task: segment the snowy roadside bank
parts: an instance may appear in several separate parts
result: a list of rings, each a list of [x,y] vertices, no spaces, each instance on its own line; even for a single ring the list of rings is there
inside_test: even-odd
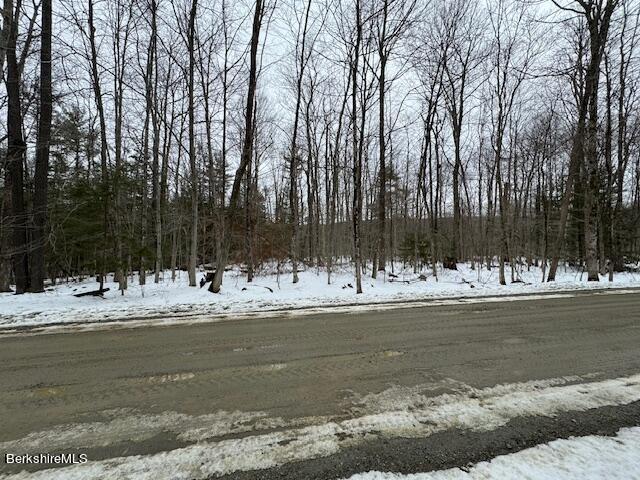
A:
[[[499,286],[496,271],[478,271],[461,264],[457,271],[442,270],[437,283],[432,276],[423,281],[413,272],[400,272],[395,279],[391,277],[372,279],[367,275],[363,280],[364,294],[355,294],[353,275],[349,272],[332,274],[332,284],[328,286],[326,273],[308,271],[300,273],[300,283],[291,284],[291,274],[257,276],[251,284],[239,270],[227,273],[221,294],[214,295],[205,288],[189,287],[186,273],[182,271],[174,283],[167,271],[160,283],[154,285],[152,275],[142,287],[135,276],[131,281],[125,295],[120,294],[115,283],[105,284],[112,289],[103,297],[75,297],[74,294],[95,289],[97,285],[93,279],[58,285],[41,294],[0,294],[0,329],[42,326],[56,324],[83,324],[126,321],[150,322],[156,319],[161,323],[168,317],[174,320],[201,317],[222,317],[233,315],[278,314],[290,310],[299,313],[317,313],[329,308],[338,311],[357,311],[368,305],[391,304],[394,309],[403,306],[421,306],[419,302],[430,302],[457,299],[481,301],[484,297],[517,298],[512,296],[608,289],[640,288],[640,273],[617,274],[613,282],[608,282],[604,276],[600,282],[587,282],[585,276],[575,271],[560,269],[556,283],[543,283],[541,270],[536,267],[520,273],[522,282]]]
[[[466,385],[458,385],[458,392],[429,396],[428,392],[432,385],[417,386],[411,389],[396,388],[359,398],[356,416],[344,419],[317,419],[320,423],[270,418],[258,412],[224,412],[196,417],[167,412],[160,416],[132,415],[97,423],[64,425],[0,445],[3,449],[36,452],[44,441],[51,449],[63,449],[75,444],[88,448],[95,443],[116,442],[131,435],[131,430],[144,435],[153,435],[155,431],[169,427],[178,436],[189,441],[188,446],[158,453],[110,458],[67,467],[6,475],[6,480],[65,479],[100,479],[129,480],[142,478],[176,480],[203,479],[255,470],[265,470],[282,465],[330,456],[355,446],[378,439],[407,438],[422,438],[453,430],[476,432],[488,434],[518,418],[553,417],[564,412],[578,412],[608,406],[624,406],[640,400],[640,375],[583,383],[587,376],[555,378],[476,389]],[[561,464],[562,456],[571,452],[576,440],[551,442],[554,452],[543,446],[521,451],[515,459],[523,469],[528,463],[534,468],[542,463],[533,461],[543,453],[549,453],[570,474],[573,464]],[[637,452],[638,436],[634,429],[624,429],[613,440],[625,446],[621,453]],[[507,474],[518,470],[503,470],[507,475],[472,476],[460,478],[581,478],[576,476],[521,477]],[[614,454],[608,442],[592,442],[586,436],[586,445]],[[389,473],[354,478],[396,479]],[[246,429],[249,434],[226,438],[227,433]],[[472,468],[482,471],[484,463]],[[451,478],[444,475],[424,478]]]
[[[459,468],[423,473],[405,475],[401,474],[374,472],[363,473],[352,476],[348,480],[481,480],[522,479],[537,480],[558,479],[593,480],[610,479],[630,480],[640,478],[640,427],[622,428],[615,437],[598,436],[596,435],[557,440],[508,455],[499,456],[490,461],[480,463],[464,469]]]

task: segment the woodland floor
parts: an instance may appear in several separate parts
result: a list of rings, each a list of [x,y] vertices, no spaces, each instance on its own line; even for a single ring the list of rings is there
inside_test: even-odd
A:
[[[344,311],[360,310],[369,305],[383,303],[432,301],[457,298],[472,299],[480,297],[562,292],[579,290],[640,287],[640,273],[627,272],[616,274],[612,283],[604,275],[599,282],[586,282],[586,274],[561,265],[555,282],[549,283],[542,282],[542,270],[538,267],[520,267],[515,277],[518,281],[510,284],[511,270],[507,268],[507,286],[498,285],[498,268],[475,270],[468,264],[459,264],[457,271],[439,269],[437,282],[430,269],[423,270],[423,280],[411,269],[396,265],[395,273],[379,274],[377,279],[372,279],[368,271],[363,278],[363,294],[356,294],[354,276],[348,265],[331,275],[331,284],[327,283],[327,271],[311,269],[299,273],[300,282],[293,285],[291,272],[277,274],[274,267],[263,269],[250,284],[238,267],[226,273],[221,294],[211,294],[206,287],[188,287],[188,273],[180,270],[175,281],[171,281],[171,272],[164,271],[159,283],[155,285],[153,274],[148,275],[145,285],[141,286],[137,274],[130,277],[128,288],[122,296],[111,274],[104,286],[111,289],[101,297],[88,296],[78,298],[73,295],[99,288],[94,278],[76,279],[46,288],[46,293],[17,295],[9,293],[0,294],[0,329],[44,326],[55,324],[86,324],[137,320],[166,322],[207,317],[227,317],[231,315],[261,313],[310,310],[314,313],[326,308]],[[204,272],[197,272],[198,283],[204,276]]]

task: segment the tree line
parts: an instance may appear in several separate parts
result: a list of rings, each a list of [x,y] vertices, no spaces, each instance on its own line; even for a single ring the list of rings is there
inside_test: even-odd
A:
[[[625,270],[640,259],[640,147],[638,107],[640,2],[629,0],[524,1],[520,0],[255,0],[245,4],[223,0],[4,0],[0,44],[0,113],[7,123],[0,126],[0,291],[42,292],[47,278],[55,282],[73,277],[96,276],[102,289],[110,271],[123,294],[132,275],[143,285],[151,272],[156,283],[185,269],[193,287],[200,269],[211,272],[209,291],[220,292],[226,269],[240,264],[250,281],[267,264],[291,273],[295,284],[302,269],[322,270],[330,283],[337,269],[353,268],[357,293],[362,292],[363,275],[385,275],[402,265],[438,278],[439,270],[469,261],[474,269],[497,269],[501,285],[517,281],[523,268],[541,266],[543,280],[554,281],[561,261],[583,269],[590,281]]]

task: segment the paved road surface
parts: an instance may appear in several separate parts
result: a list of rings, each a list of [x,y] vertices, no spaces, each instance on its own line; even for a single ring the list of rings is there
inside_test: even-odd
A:
[[[346,418],[353,413],[353,400],[371,392],[380,392],[393,385],[410,386],[430,382],[438,386],[431,394],[438,395],[459,383],[478,387],[573,375],[593,375],[598,378],[616,378],[640,372],[640,292],[620,294],[578,294],[571,298],[516,301],[354,313],[244,320],[206,324],[61,334],[0,336],[0,443],[15,441],[35,432],[56,429],[59,425],[95,422],[123,412],[157,416],[169,411],[196,417],[218,411],[265,412],[269,417],[298,418]],[[164,430],[138,439],[133,435],[114,434],[113,439],[73,448],[88,453],[92,459],[158,452],[186,445],[188,441]],[[640,406],[633,404],[623,409],[605,409],[598,416],[581,419],[592,430],[602,429],[604,414],[608,426],[632,424],[640,419]],[[385,467],[383,449],[373,444],[368,454],[381,460],[357,465]],[[551,426],[545,430],[539,425],[540,438],[566,435],[569,430]],[[454,463],[477,458],[467,444],[458,448],[468,456],[448,454]],[[335,461],[345,466],[367,452],[354,450]],[[429,447],[416,441],[395,447],[406,452]],[[237,474],[232,478],[270,478],[268,472]],[[14,472],[20,469],[0,464],[0,472]],[[575,417],[566,416],[557,421],[576,424]],[[294,478],[293,474],[274,470],[274,475]],[[354,469],[333,470],[336,476]],[[519,446],[518,435],[510,442]]]

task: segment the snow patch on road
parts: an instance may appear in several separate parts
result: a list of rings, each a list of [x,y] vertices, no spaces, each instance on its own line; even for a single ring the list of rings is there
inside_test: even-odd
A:
[[[378,393],[369,393],[365,395],[354,394],[352,398],[353,405],[352,410],[360,415],[371,414],[381,414],[389,411],[402,410],[411,411],[423,409],[428,405],[446,404],[454,398],[467,398],[480,400],[484,398],[498,397],[517,392],[524,394],[530,394],[546,388],[562,385],[579,383],[599,375],[595,373],[580,376],[576,375],[537,380],[512,384],[503,384],[479,389],[452,379],[445,379],[441,381],[410,386],[395,386]],[[434,396],[431,392],[442,388],[446,388],[456,393],[452,395],[446,395]]]
[[[157,376],[153,376],[147,377],[147,382],[150,383],[157,384],[177,382],[189,380],[195,378],[195,373],[184,373],[168,374]]]
[[[342,449],[370,439],[385,437],[423,437],[451,429],[489,431],[504,425],[514,418],[526,416],[549,416],[568,411],[582,411],[593,408],[628,404],[640,400],[640,375],[594,382],[566,385],[578,377],[573,377],[504,385],[481,389],[470,389],[463,393],[445,394],[430,398],[417,391],[393,410],[383,412],[384,402],[373,402],[364,397],[361,404],[373,412],[359,417],[256,435],[211,442],[204,442],[171,451],[151,455],[123,457],[57,469],[6,476],[5,479],[43,479],[86,480],[104,478],[123,480],[128,479],[201,479],[246,470],[265,469],[286,463],[331,455]],[[199,439],[205,436],[196,428],[188,439]],[[21,445],[14,444],[9,452]],[[386,398],[393,398],[395,394],[387,394]]]
[[[0,451],[9,452],[35,453],[53,451],[62,451],[73,448],[90,448],[103,447],[129,441],[136,442],[147,440],[162,432],[173,433],[179,440],[194,441],[267,428],[274,428],[286,425],[285,421],[279,418],[268,418],[266,413],[262,412],[219,411],[215,413],[195,416],[169,411],[156,415],[117,410],[102,412],[109,420],[102,422],[77,423],[61,425],[49,430],[31,433],[21,439],[0,443]]]
[[[640,479],[640,427],[622,428],[615,437],[589,436],[557,440],[511,454],[497,457],[488,462],[481,462],[469,468],[453,468],[448,470],[406,475],[390,473],[371,472],[354,475],[348,480],[523,480],[554,480],[558,479],[569,480],[627,480]]]

